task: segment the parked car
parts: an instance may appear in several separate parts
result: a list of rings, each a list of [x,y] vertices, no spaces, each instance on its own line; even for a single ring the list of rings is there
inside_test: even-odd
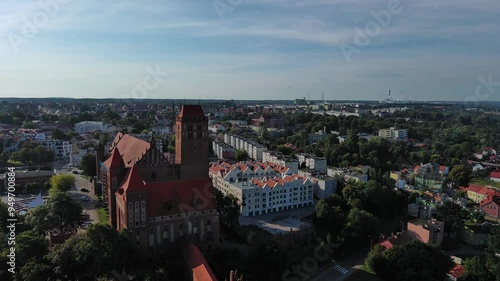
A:
[[[80,200],[85,201],[89,201],[90,199],[90,198],[86,196],[82,196],[81,195]]]

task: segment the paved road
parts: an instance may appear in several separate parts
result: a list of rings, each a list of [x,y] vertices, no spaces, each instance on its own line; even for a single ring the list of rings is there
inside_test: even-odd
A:
[[[90,218],[86,221],[94,224],[99,222],[97,212],[95,205],[97,201],[97,197],[93,193],[93,185],[91,182],[84,178],[79,174],[74,174],[68,171],[63,171],[60,173],[74,175],[76,179],[75,186],[74,188],[67,192],[71,197],[73,199],[81,205],[84,213],[88,214]],[[90,200],[87,201],[81,200],[82,195],[88,197]],[[90,192],[82,192],[81,189],[86,188]]]
[[[318,270],[308,278],[305,280],[310,281],[341,281],[346,279],[358,269],[362,266],[367,255],[368,250],[364,250],[359,252],[354,253],[347,259],[337,264],[333,262],[323,267]]]

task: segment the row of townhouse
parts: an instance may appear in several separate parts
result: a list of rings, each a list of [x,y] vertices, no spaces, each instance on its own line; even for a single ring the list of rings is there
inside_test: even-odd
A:
[[[218,140],[213,140],[212,142],[212,146],[214,154],[219,158],[224,159],[231,159],[235,157],[235,148],[230,145]]]
[[[213,163],[209,170],[209,174],[212,179],[214,187],[224,194],[233,196],[238,200],[242,216],[253,216],[298,208],[311,205],[313,204],[313,193],[316,185],[309,179],[292,172],[290,168],[278,165],[274,163],[250,162],[243,162],[232,165],[224,162],[222,163]]]
[[[228,134],[224,134],[224,142],[230,145],[236,149],[244,150],[248,153],[249,157],[257,161],[263,161],[263,152],[268,151],[266,146],[254,141],[246,139],[246,138],[239,136]]]

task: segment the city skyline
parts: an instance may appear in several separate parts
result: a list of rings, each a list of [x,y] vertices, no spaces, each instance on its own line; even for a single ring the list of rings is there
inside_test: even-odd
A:
[[[500,66],[494,64],[497,59],[499,19],[494,16],[500,11],[500,3],[489,0],[471,2],[460,0],[437,3],[430,1],[347,1],[343,0],[281,1],[246,0],[236,1],[172,1],[148,4],[125,1],[114,3],[63,1],[7,1],[0,4],[0,59],[3,63],[0,67],[1,97],[39,97],[183,99],[287,100],[309,96],[311,100],[320,100],[324,91],[326,100],[381,100],[391,88],[393,96],[416,100],[466,100],[472,96],[483,97],[482,101],[500,100],[483,89],[480,96],[475,92],[482,79],[490,82],[496,89],[500,80]]]

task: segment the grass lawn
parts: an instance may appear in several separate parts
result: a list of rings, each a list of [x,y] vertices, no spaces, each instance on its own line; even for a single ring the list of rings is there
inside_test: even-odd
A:
[[[106,207],[101,207],[97,209],[99,223],[102,224],[109,224],[109,214],[105,208]]]
[[[470,183],[473,184],[481,186],[489,186],[494,187],[498,189],[500,188],[500,182],[496,182],[491,180],[483,179],[473,178]]]
[[[375,275],[362,269],[357,269],[352,275],[348,277],[345,281],[383,281],[382,279]]]

